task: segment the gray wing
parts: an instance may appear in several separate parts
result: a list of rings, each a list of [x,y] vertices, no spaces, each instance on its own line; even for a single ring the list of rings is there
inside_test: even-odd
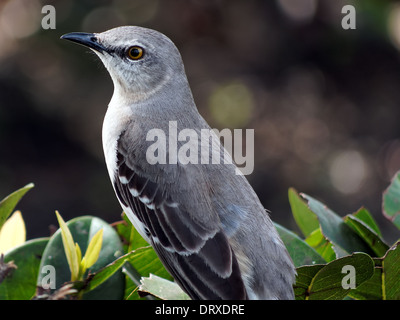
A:
[[[115,191],[120,201],[125,207],[130,208],[132,212],[143,225],[146,234],[156,252],[166,268],[186,293],[193,299],[227,299],[232,300],[247,299],[247,293],[241,275],[237,260],[226,236],[218,224],[197,219],[196,215],[203,215],[204,212],[187,212],[185,204],[179,202],[192,197],[181,197],[170,189],[177,184],[163,184],[162,169],[158,174],[146,175],[144,171],[134,159],[135,155],[128,151],[124,143],[124,139],[118,139],[117,170],[114,182]],[[205,207],[198,206],[198,210],[209,210]],[[196,192],[190,189],[185,192]]]

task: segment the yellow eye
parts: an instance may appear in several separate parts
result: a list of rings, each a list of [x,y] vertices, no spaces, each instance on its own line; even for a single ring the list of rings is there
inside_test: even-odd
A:
[[[133,46],[129,48],[127,52],[128,58],[132,60],[137,60],[143,57],[144,51],[141,47],[137,46]]]

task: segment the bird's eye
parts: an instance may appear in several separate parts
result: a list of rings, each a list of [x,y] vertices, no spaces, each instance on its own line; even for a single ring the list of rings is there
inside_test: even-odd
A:
[[[127,54],[128,58],[132,60],[138,60],[143,57],[144,52],[143,48],[142,48],[138,46],[133,46],[128,49]]]

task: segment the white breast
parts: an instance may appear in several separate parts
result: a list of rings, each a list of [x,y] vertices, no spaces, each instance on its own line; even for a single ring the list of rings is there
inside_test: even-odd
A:
[[[104,119],[102,133],[102,137],[103,147],[107,169],[112,183],[114,186],[114,181],[116,177],[117,165],[117,146],[118,140],[121,134],[125,129],[131,118],[131,111],[129,107],[125,107],[121,104],[117,103],[115,99],[113,98],[110,103]],[[130,208],[126,207],[120,202],[121,206],[136,229],[147,242],[150,242],[145,232],[144,225],[138,220],[136,216]]]
[[[115,173],[117,169],[117,143],[119,138],[121,134],[125,129],[131,118],[131,112],[130,107],[120,104],[116,101],[115,101],[114,96],[110,103],[104,119],[102,131],[102,137],[103,149],[106,163],[109,175],[112,183],[114,183]]]

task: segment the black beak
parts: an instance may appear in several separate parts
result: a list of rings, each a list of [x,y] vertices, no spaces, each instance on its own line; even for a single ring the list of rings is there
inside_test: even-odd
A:
[[[99,43],[95,35],[92,33],[73,32],[61,36],[61,39],[65,39],[82,45],[88,47],[101,53],[103,52],[107,52],[107,50],[104,46]]]

